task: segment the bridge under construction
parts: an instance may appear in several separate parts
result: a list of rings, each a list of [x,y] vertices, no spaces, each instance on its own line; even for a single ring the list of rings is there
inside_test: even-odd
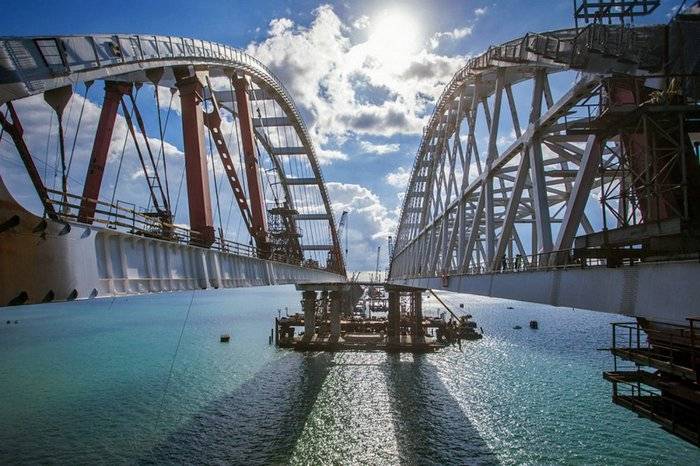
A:
[[[655,10],[659,1],[629,0],[614,2],[574,1],[577,27],[529,34],[494,46],[468,61],[446,86],[424,131],[407,186],[386,283],[386,313],[382,338],[392,345],[426,346],[421,301],[423,290],[443,290],[635,316],[637,324],[618,324],[613,329],[614,370],[604,375],[613,385],[613,400],[700,446],[700,337],[696,303],[700,301],[700,144],[700,13],[697,6],[679,13],[666,25],[635,25],[633,19]],[[338,228],[311,138],[289,92],[265,65],[246,53],[225,45],[189,38],[146,35],[0,37],[0,143],[11,149],[22,172],[21,182],[0,173],[0,306],[171,291],[296,283],[303,296],[300,345],[316,350],[322,333],[336,343],[343,336],[341,316],[351,314],[367,285],[348,280]],[[169,157],[165,134],[174,128],[182,133],[183,161],[177,166]],[[40,154],[52,137],[57,153],[53,184]],[[117,193],[128,196],[135,180],[140,181],[147,207],[121,200]],[[87,97],[102,101],[97,121],[82,121]],[[50,107],[49,125],[39,124],[31,108],[39,100]],[[243,232],[228,234],[222,210],[234,211]],[[568,75],[572,87],[556,96],[549,80]],[[32,195],[19,202],[9,187],[15,182],[31,187]],[[89,158],[75,152],[76,141],[86,138],[92,142]],[[127,179],[120,174],[126,154],[138,169]],[[181,198],[187,205],[187,224],[175,221]],[[157,115],[157,126],[146,124],[147,113]],[[402,296],[412,304],[401,309]]]

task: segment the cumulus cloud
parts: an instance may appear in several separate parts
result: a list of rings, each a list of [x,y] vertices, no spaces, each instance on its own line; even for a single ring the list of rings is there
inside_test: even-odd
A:
[[[441,42],[446,39],[453,40],[458,40],[471,35],[473,28],[472,26],[465,26],[461,28],[456,28],[451,31],[441,32],[435,33],[430,40],[431,46],[434,49],[438,47]]]
[[[270,21],[269,26],[268,33],[272,36],[277,36],[282,34],[286,31],[294,27],[294,22],[287,18],[278,18]]]
[[[474,11],[474,15],[478,17],[486,14],[488,9],[485,5],[484,7],[480,7],[475,9]]]
[[[45,184],[51,188],[60,189],[61,172],[59,158],[56,120],[51,109],[38,94],[15,102],[15,107],[25,130],[24,138],[34,158]],[[112,191],[118,172],[120,173],[119,184],[115,199],[143,207],[149,203],[145,178],[132,138],[129,134],[125,118],[118,113],[114,128],[100,197],[104,200],[111,200]],[[81,194],[101,109],[98,105],[75,92],[64,114],[66,156],[68,163],[73,153],[68,180],[68,192],[75,194]],[[27,191],[26,172],[22,169],[3,178],[12,192],[29,202],[28,208],[36,212],[40,212],[38,200],[32,190]],[[162,145],[169,165],[169,185],[178,187],[180,168],[184,162],[184,154],[176,145],[166,140]],[[147,129],[150,135],[147,139],[154,158],[158,156],[161,146],[159,138],[154,135],[159,131],[147,122]],[[7,160],[16,159],[14,144],[2,144],[0,152]],[[143,136],[137,128],[136,135],[143,154],[147,158]],[[80,110],[84,105],[83,115],[77,132]],[[90,94],[97,94],[95,85]],[[164,108],[168,104],[161,99]],[[10,165],[7,170],[15,170]]]
[[[398,167],[396,170],[385,175],[385,181],[390,185],[394,187],[401,188],[405,189],[408,185],[409,180],[410,176],[410,169],[403,167]]]
[[[394,234],[397,223],[396,211],[391,211],[383,204],[378,196],[367,188],[358,184],[350,184],[334,182],[328,182],[327,186],[333,209],[337,217],[344,211],[349,211],[348,224],[348,237],[349,247],[348,262],[351,270],[373,270],[375,266],[377,245],[384,247],[387,237]],[[381,267],[387,266],[384,262]]]
[[[360,141],[360,149],[366,153],[371,153],[381,155],[398,152],[400,148],[400,144],[397,143],[379,144],[372,143],[368,141]]]
[[[315,143],[323,150],[335,150],[350,138],[359,138],[365,135],[390,137],[399,134],[420,134],[428,116],[430,107],[454,73],[465,62],[465,57],[446,57],[424,49],[401,58],[387,54],[387,50],[370,37],[363,42],[351,38],[349,32],[353,29],[367,28],[370,18],[359,18],[349,25],[340,19],[330,5],[322,5],[313,12],[314,19],[308,27],[297,25],[285,18],[272,20],[266,40],[249,44],[247,51],[268,65],[287,87],[301,109]],[[377,88],[386,91],[373,95],[367,94]]]
[[[370,24],[370,20],[368,16],[364,15],[362,15],[362,16],[355,20],[352,24],[354,28],[359,29],[366,29]]]
[[[321,165],[325,165],[330,163],[334,160],[347,160],[348,158],[347,154],[339,150],[332,149],[328,149],[317,147],[315,152],[318,160]]]

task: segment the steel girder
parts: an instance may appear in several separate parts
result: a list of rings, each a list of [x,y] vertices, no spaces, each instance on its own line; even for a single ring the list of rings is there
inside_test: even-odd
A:
[[[290,95],[278,78],[262,63],[240,50],[221,44],[189,38],[148,35],[91,35],[85,36],[17,37],[0,37],[0,105],[14,100],[87,81],[102,80],[131,83],[152,83],[148,75],[153,70],[164,70],[157,86],[174,87],[176,81],[173,68],[188,67],[204,72],[213,78],[247,77],[252,84],[249,94],[251,100],[268,102],[281,108],[281,115],[253,118],[255,137],[273,161],[289,207],[293,209],[301,204],[302,195],[290,187],[292,178],[278,158],[292,154],[281,141],[275,141],[271,130],[283,127],[291,128],[295,145],[293,155],[303,158],[311,169],[309,175],[317,181],[304,189],[316,191],[322,202],[322,218],[313,216],[321,213],[316,211],[300,212],[297,221],[324,221],[328,223],[329,248],[335,252],[338,270],[344,273],[344,263],[329,198],[312,142],[305,124]],[[205,94],[215,94],[222,106],[229,109],[235,108],[233,93],[206,88]]]
[[[529,35],[495,47],[469,61],[446,87],[424,132],[405,195],[390,272],[390,280],[455,275],[476,271],[498,270],[506,259],[519,254],[526,265],[532,255],[545,254],[548,262],[557,260],[552,251],[570,248],[575,234],[581,228],[587,233],[594,231],[584,209],[593,189],[599,189],[608,170],[614,171],[617,152],[615,136],[608,134],[603,141],[590,126],[592,118],[581,109],[600,111],[602,82],[614,73],[648,74],[658,68],[651,41],[659,39],[659,29],[655,27],[636,28],[624,32],[617,28],[597,25],[579,33],[568,30]],[[549,75],[568,70],[581,72],[572,88],[555,102],[549,84]],[[522,129],[512,87],[525,81],[530,81],[531,95],[527,125]],[[602,44],[600,37],[627,33],[630,40],[626,47],[600,54],[607,44]],[[499,152],[499,130],[510,129],[514,140]],[[482,142],[477,140],[477,127],[485,128],[487,135]],[[525,244],[522,235],[529,235],[531,244]]]

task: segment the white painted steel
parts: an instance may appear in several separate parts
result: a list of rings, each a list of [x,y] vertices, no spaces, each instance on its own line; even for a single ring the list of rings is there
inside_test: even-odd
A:
[[[341,282],[346,280],[343,276],[316,269],[263,260],[253,257],[207,249],[119,232],[108,229],[72,222],[65,224],[48,220],[45,229],[39,229],[42,219],[27,211],[14,201],[0,177],[0,217],[4,222],[16,215],[19,219],[19,225],[0,233],[0,306],[5,306],[24,293],[27,297],[21,303],[28,304],[41,302],[51,295],[54,301],[187,290],[306,283]]]
[[[270,100],[276,102],[285,114],[281,118],[254,118],[256,136],[274,161],[291,209],[303,205],[300,194],[290,188],[287,182],[290,174],[285,172],[285,165],[275,158],[287,155],[301,156],[308,162],[314,182],[305,182],[308,190],[317,190],[323,205],[324,219],[328,224],[329,240],[342,259],[342,251],[337,237],[336,226],[326,187],[308,130],[291,96],[282,83],[264,64],[241,50],[222,44],[189,38],[153,35],[120,35],[96,34],[83,36],[0,37],[0,104],[57,88],[87,81],[108,80],[150,84],[146,71],[161,68],[165,71],[159,82],[159,86],[174,87],[175,80],[172,67],[191,66],[207,72],[211,77],[228,78],[232,75],[246,76],[257,86],[249,92],[253,100]],[[274,146],[265,132],[267,127],[281,126],[293,127],[299,146],[294,147]],[[231,110],[232,94],[228,91],[216,91],[215,95],[227,109]],[[55,51],[55,55],[46,55],[47,47]],[[303,215],[296,220],[306,221]]]
[[[578,267],[501,273],[495,272],[473,275],[455,275],[445,279],[438,277],[421,277],[392,280],[394,284],[422,288],[510,299],[556,306],[591,310],[646,318],[658,321],[687,325],[687,318],[700,300],[700,288],[696,284],[700,279],[700,264],[695,261],[643,263],[637,265],[617,268],[597,267],[582,268]]]
[[[592,189],[600,187],[602,182],[597,163],[601,160],[614,161],[615,151],[599,140],[593,148],[590,137],[596,130],[585,125],[592,117],[580,116],[593,97],[600,111],[599,93],[603,79],[615,73],[643,75],[658,64],[654,55],[640,52],[660,38],[659,29],[654,27],[624,29],[596,25],[581,31],[565,30],[534,34],[489,48],[487,52],[470,60],[447,85],[426,128],[414,163],[400,218],[390,273],[391,281],[419,277],[438,277],[459,275],[476,266],[489,270],[498,270],[506,259],[510,263],[517,252],[527,264],[529,255],[550,252],[557,246],[565,247],[581,227],[587,234],[593,230],[584,208]],[[527,128],[521,128],[513,93],[513,85],[530,81],[532,90]],[[549,83],[549,74],[576,69],[580,74],[570,90],[554,103]],[[499,136],[507,132],[509,124],[516,139],[507,147],[499,151]],[[484,142],[476,140],[475,129],[479,121],[485,122],[488,135]],[[626,40],[618,43],[630,44],[611,50],[611,37]],[[532,246],[521,241],[523,231],[529,235]],[[552,255],[552,262],[556,263],[558,255]],[[610,170],[617,168],[610,162]]]

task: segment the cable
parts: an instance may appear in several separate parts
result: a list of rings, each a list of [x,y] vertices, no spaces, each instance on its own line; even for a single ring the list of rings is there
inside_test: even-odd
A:
[[[181,175],[180,182],[179,180],[178,192],[176,198],[176,202],[173,216],[174,218],[177,214],[180,199],[181,191],[182,186],[185,174],[185,167],[183,164],[183,169]]]
[[[157,103],[159,118],[159,130],[161,141],[155,164],[155,171],[157,172],[162,154],[164,166],[164,173],[166,185],[166,191],[167,209],[172,215],[172,207],[169,189],[169,183],[167,173],[167,168],[165,160],[164,143],[164,134],[167,129],[172,107],[173,93],[171,93],[168,110],[166,114],[165,124],[161,127],[160,116],[160,108],[158,100]],[[149,198],[147,205],[146,210],[150,210],[152,200]],[[156,98],[158,98],[157,87],[156,88]]]
[[[87,81],[84,83],[85,87],[85,94],[82,102],[78,120],[70,154],[67,170],[66,176],[68,176],[71,168],[75,150],[76,146],[77,139],[81,125],[82,120],[84,112],[85,104],[87,100],[88,91],[93,82],[94,81]]]
[[[160,142],[160,151],[155,166],[155,168],[157,174],[158,164],[160,160],[161,152],[163,157],[163,166],[165,179],[167,204],[166,209],[169,212],[171,203],[169,188],[169,184],[167,172],[167,166],[164,148],[164,133],[167,128],[167,125],[171,109],[173,97],[174,93],[171,92],[171,94],[167,116],[166,117],[165,128],[163,127],[161,117],[161,112],[159,100],[158,86],[154,84],[154,92],[156,97]]]
[[[110,202],[110,210],[108,215],[111,215],[112,206],[114,205],[115,195],[116,197],[116,192],[122,168],[125,151],[129,135],[129,131],[127,129],[120,157],[118,168],[115,179],[114,184],[113,190]],[[137,88],[135,93],[138,97],[139,88]]]
[[[49,153],[50,143],[52,132],[54,112],[50,112],[50,121],[49,130],[47,136],[46,148],[45,153],[44,178],[44,183],[47,183],[48,177],[47,169],[49,165],[48,160]]]
[[[217,213],[218,217],[221,240],[223,246],[223,233],[221,213],[218,186],[213,152],[212,147],[212,142],[211,131],[207,129],[208,143],[208,149],[212,166],[212,173],[214,182],[214,186],[216,201]],[[208,113],[208,108],[206,110]]]
[[[4,134],[5,130],[4,126],[0,127],[0,143],[2,140],[2,138]],[[7,120],[7,116],[9,112],[9,107],[6,106],[5,115],[4,113],[5,120]]]
[[[57,167],[48,163],[44,160],[38,159],[32,155],[32,160],[36,163],[43,165],[45,169],[50,169],[57,170]],[[8,158],[5,161],[12,164],[22,168],[26,168],[24,164],[12,159]],[[11,145],[16,152],[16,146],[15,148],[14,143],[6,139],[0,141]],[[70,180],[76,183],[80,183],[81,182],[77,179],[69,176],[69,180]]]
[[[190,302],[189,303],[186,314],[178,339],[175,351],[174,352],[165,386],[162,394],[157,419],[155,425],[156,429],[159,426],[163,410],[165,400],[172,376],[176,359],[182,340],[185,328],[188,321],[193,302],[195,296],[196,290],[193,290]]]

